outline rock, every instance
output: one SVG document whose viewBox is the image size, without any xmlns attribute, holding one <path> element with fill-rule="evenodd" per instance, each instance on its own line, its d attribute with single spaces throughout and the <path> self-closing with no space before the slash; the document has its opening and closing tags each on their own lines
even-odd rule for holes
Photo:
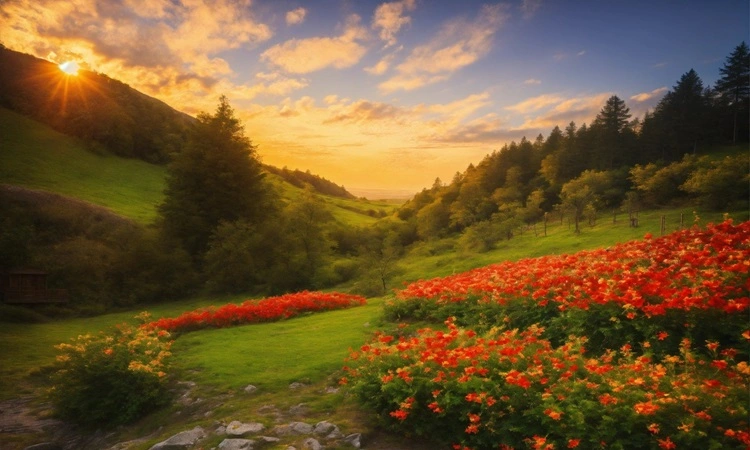
<svg viewBox="0 0 750 450">
<path fill-rule="evenodd" d="M 309 438 L 305 440 L 303 444 L 305 449 L 316 450 L 322 450 L 322 445 L 316 439 L 312 438 Z"/>
<path fill-rule="evenodd" d="M 224 439 L 218 446 L 219 449 L 224 450 L 252 450 L 255 443 L 255 441 L 247 439 L 235 438 L 231 438 L 227 439 Z"/>
<path fill-rule="evenodd" d="M 258 440 L 265 444 L 274 444 L 279 442 L 280 440 L 279 438 L 266 436 L 262 436 L 258 438 Z"/>
<path fill-rule="evenodd" d="M 162 442 L 156 444 L 149 449 L 151 450 L 181 450 L 190 448 L 199 440 L 205 437 L 206 434 L 202 427 L 195 427 L 194 429 L 182 432 L 175 435 Z"/>
<path fill-rule="evenodd" d="M 226 428 L 225 432 L 228 436 L 237 437 L 242 437 L 250 435 L 259 433 L 265 430 L 265 426 L 260 423 L 244 423 L 237 421 L 232 421 Z"/>
<path fill-rule="evenodd" d="M 244 388 L 244 392 L 248 394 L 251 394 L 257 391 L 258 388 L 255 386 L 251 384 L 249 385 L 248 385 Z"/>
<path fill-rule="evenodd" d="M 339 430 L 337 426 L 327 421 L 321 421 L 316 424 L 313 430 L 313 433 L 319 435 L 328 435 L 337 430 Z"/>
<path fill-rule="evenodd" d="M 295 390 L 298 389 L 305 387 L 305 384 L 298 382 L 294 382 L 289 385 L 289 389 Z"/>
<path fill-rule="evenodd" d="M 339 388 L 335 387 L 330 387 L 330 386 L 326 388 L 325 393 L 328 394 L 335 394 L 339 392 Z"/>
<path fill-rule="evenodd" d="M 296 434 L 311 434 L 314 428 L 312 425 L 302 422 L 293 422 L 289 424 L 292 431 Z"/>
<path fill-rule="evenodd" d="M 359 433 L 354 433 L 356 434 L 351 434 L 346 436 L 344 439 L 345 442 L 349 444 L 355 448 L 361 448 L 361 434 Z"/>
<path fill-rule="evenodd" d="M 297 435 L 311 434 L 314 426 L 301 422 L 293 422 L 286 425 L 281 425 L 274 428 L 274 433 L 280 436 Z"/>
</svg>

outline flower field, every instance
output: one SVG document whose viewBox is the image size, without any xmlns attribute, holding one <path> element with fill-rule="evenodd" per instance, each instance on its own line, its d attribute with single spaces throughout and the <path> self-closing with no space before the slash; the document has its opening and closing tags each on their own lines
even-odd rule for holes
<svg viewBox="0 0 750 450">
<path fill-rule="evenodd" d="M 413 283 L 398 293 L 397 298 L 385 307 L 390 319 L 423 319 L 442 321 L 451 316 L 456 317 L 458 324 L 486 328 L 501 325 L 516 329 L 538 324 L 547 328 L 547 336 L 554 342 L 560 342 L 572 334 L 590 337 L 590 350 L 602 351 L 628 344 L 636 346 L 660 334 L 651 352 L 676 352 L 683 337 L 700 341 L 714 340 L 733 345 L 741 343 L 741 334 L 747 329 L 750 308 L 750 221 L 735 226 L 729 219 L 721 224 L 683 230 L 660 238 L 648 236 L 642 240 L 625 243 L 609 248 L 502 263 L 447 277 Z"/>
<path fill-rule="evenodd" d="M 702 229 L 694 228 L 659 238 L 651 237 L 605 249 L 503 263 L 444 278 L 413 283 L 400 292 L 385 310 L 393 320 L 445 321 L 445 329 L 424 328 L 410 333 L 407 324 L 397 335 L 381 334 L 350 355 L 342 382 L 394 430 L 433 438 L 457 450 L 601 448 L 638 449 L 750 449 L 749 416 L 750 368 L 747 362 L 750 333 L 749 314 L 750 223 L 735 225 L 728 221 Z"/>
<path fill-rule="evenodd" d="M 330 293 L 304 291 L 300 292 L 265 298 L 257 301 L 249 300 L 238 305 L 234 304 L 227 304 L 220 307 L 213 307 L 187 312 L 175 318 L 162 318 L 149 323 L 147 327 L 157 328 L 173 332 L 180 332 L 191 331 L 210 327 L 217 328 L 256 323 L 268 322 L 290 318 L 303 313 L 341 309 L 365 304 L 365 298 L 355 295 L 340 293 Z"/>
</svg>

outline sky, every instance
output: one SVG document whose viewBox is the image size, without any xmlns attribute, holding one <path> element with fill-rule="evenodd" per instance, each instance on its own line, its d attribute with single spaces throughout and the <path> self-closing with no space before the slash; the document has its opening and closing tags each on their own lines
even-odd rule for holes
<svg viewBox="0 0 750 450">
<path fill-rule="evenodd" d="M 110 76 L 189 114 L 215 111 L 220 95 L 226 95 L 265 164 L 310 171 L 345 187 L 356 195 L 381 196 L 416 193 L 439 178 L 445 182 L 510 141 L 549 135 L 554 126 L 590 123 L 612 94 L 621 97 L 636 118 L 653 108 L 684 74 L 694 68 L 706 87 L 713 86 L 728 55 L 750 35 L 750 3 L 746 0 L 633 0 L 511 0 L 500 2 L 465 0 L 323 0 L 313 1 L 291 0 L 0 0 L 0 44 L 60 64 L 67 62 Z"/>
</svg>

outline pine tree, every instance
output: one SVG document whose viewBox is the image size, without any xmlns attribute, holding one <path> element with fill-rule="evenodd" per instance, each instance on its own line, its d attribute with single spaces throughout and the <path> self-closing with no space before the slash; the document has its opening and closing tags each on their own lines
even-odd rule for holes
<svg viewBox="0 0 750 450">
<path fill-rule="evenodd" d="M 595 136 L 596 148 L 593 158 L 594 167 L 600 170 L 608 170 L 629 162 L 630 150 L 625 134 L 632 134 L 629 120 L 632 115 L 622 99 L 613 94 L 607 101 L 605 105 L 597 116 L 592 125 L 591 129 Z"/>
<path fill-rule="evenodd" d="M 750 50 L 745 42 L 741 42 L 728 57 L 723 67 L 720 69 L 721 77 L 716 83 L 715 88 L 722 99 L 732 110 L 733 121 L 732 142 L 736 143 L 738 138 L 739 118 L 743 111 L 745 129 L 747 124 L 747 114 L 749 110 L 750 98 Z"/>
<path fill-rule="evenodd" d="M 244 134 L 244 130 L 225 96 L 221 96 L 215 115 L 200 114 L 186 146 L 175 158 L 169 168 L 164 202 L 159 207 L 163 229 L 167 236 L 177 239 L 192 256 L 199 260 L 205 251 L 211 236 L 222 222 L 230 222 L 242 219 L 254 224 L 262 221 L 264 210 L 272 206 L 271 195 L 265 183 L 261 165 L 256 153 L 256 148 Z"/>
</svg>

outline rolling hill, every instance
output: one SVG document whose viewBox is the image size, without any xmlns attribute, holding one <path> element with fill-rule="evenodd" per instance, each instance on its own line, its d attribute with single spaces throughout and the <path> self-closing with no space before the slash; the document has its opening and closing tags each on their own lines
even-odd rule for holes
<svg viewBox="0 0 750 450">
<path fill-rule="evenodd" d="M 152 223 L 156 217 L 156 206 L 162 201 L 166 172 L 166 167 L 136 159 L 120 157 L 105 151 L 93 153 L 82 140 L 61 133 L 36 121 L 4 108 L 0 108 L 0 183 L 53 192 L 104 207 L 118 214 L 144 224 Z M 375 202 L 352 198 L 343 198 L 320 195 L 335 216 L 342 223 L 361 224 L 373 223 L 381 215 L 389 213 L 399 205 L 392 202 Z M 292 201 L 299 196 L 304 188 L 292 185 L 276 174 L 268 173 L 271 180 L 286 201 Z"/>
</svg>

